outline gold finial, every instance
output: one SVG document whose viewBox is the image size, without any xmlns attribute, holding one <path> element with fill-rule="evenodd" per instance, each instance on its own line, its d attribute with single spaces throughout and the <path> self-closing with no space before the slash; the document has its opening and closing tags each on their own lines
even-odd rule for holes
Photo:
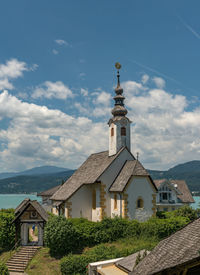
<svg viewBox="0 0 200 275">
<path fill-rule="evenodd" d="M 121 64 L 118 62 L 115 63 L 115 67 L 117 70 L 117 76 L 118 80 L 117 87 L 120 87 L 120 80 L 119 69 L 121 68 Z"/>
<path fill-rule="evenodd" d="M 115 66 L 118 71 L 121 67 L 121 64 L 118 62 L 117 63 L 116 61 Z"/>
</svg>

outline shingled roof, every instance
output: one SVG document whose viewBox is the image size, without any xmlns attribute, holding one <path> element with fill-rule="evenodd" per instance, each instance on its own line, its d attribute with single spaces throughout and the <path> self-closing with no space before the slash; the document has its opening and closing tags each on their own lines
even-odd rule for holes
<svg viewBox="0 0 200 275">
<path fill-rule="evenodd" d="M 157 274 L 161 271 L 167 270 L 194 260 L 200 259 L 200 253 L 199 255 L 200 245 L 200 217 L 198 219 L 189 224 L 182 229 L 173 234 L 167 238 L 163 240 L 153 249 L 151 253 L 142 260 L 134 269 L 130 274 L 135 275 L 148 275 Z"/>
<path fill-rule="evenodd" d="M 123 147 L 122 149 L 118 151 L 118 153 L 112 156 L 109 156 L 108 151 L 98 153 L 90 155 L 88 158 L 74 173 L 58 190 L 50 199 L 54 200 L 63 201 L 67 200 L 70 196 L 76 192 L 82 185 L 87 184 L 91 184 L 95 183 L 102 174 L 111 164 L 126 147 Z"/>
<path fill-rule="evenodd" d="M 48 215 L 46 211 L 44 209 L 40 204 L 39 202 L 35 200 L 31 201 L 30 199 L 24 199 L 15 210 L 15 218 L 13 222 L 15 222 L 23 213 L 27 208 L 29 205 L 33 205 L 32 206 L 37 212 L 41 217 L 43 220 L 47 221 L 48 219 Z"/>
<path fill-rule="evenodd" d="M 54 186 L 54 187 L 44 191 L 37 194 L 37 196 L 51 196 L 61 187 L 61 183 L 60 185 Z"/>
<path fill-rule="evenodd" d="M 138 160 L 130 160 L 126 161 L 119 174 L 113 183 L 110 189 L 110 191 L 117 192 L 122 192 L 132 175 L 133 176 L 148 176 L 150 179 L 156 190 L 158 190 L 157 189 L 153 181 L 150 176 L 150 175 L 147 171 Z"/>
<path fill-rule="evenodd" d="M 124 270 L 128 272 L 134 271 L 133 270 L 135 266 L 136 260 L 139 253 L 142 257 L 143 256 L 145 252 L 145 250 L 147 254 L 147 256 L 150 252 L 144 249 L 142 250 L 141 250 L 122 259 L 116 262 L 115 265 Z"/>
<path fill-rule="evenodd" d="M 180 202 L 187 203 L 193 203 L 195 202 L 189 189 L 185 181 L 183 180 L 169 180 L 170 183 L 174 185 L 173 186 L 177 185 L 177 188 L 180 192 L 180 194 L 177 194 L 177 197 L 182 201 Z M 156 184 L 157 188 L 159 188 L 161 184 L 165 181 L 169 181 L 165 179 L 160 179 L 158 180 L 154 180 L 155 184 Z"/>
</svg>

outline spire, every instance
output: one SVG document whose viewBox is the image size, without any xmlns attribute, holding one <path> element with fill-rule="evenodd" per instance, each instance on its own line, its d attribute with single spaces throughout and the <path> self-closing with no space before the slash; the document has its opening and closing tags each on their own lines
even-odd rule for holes
<svg viewBox="0 0 200 275">
<path fill-rule="evenodd" d="M 127 112 L 126 108 L 124 106 L 124 99 L 125 99 L 123 95 L 123 90 L 121 86 L 120 85 L 120 78 L 119 69 L 121 68 L 121 64 L 117 62 L 115 65 L 115 66 L 117 70 L 117 87 L 115 89 L 116 96 L 113 98 L 115 101 L 115 106 L 112 110 L 112 113 L 114 117 L 119 116 L 126 116 Z"/>
</svg>

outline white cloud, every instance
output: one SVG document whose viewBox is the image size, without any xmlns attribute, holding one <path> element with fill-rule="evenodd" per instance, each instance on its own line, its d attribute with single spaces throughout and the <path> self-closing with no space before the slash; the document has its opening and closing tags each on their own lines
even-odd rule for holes
<svg viewBox="0 0 200 275">
<path fill-rule="evenodd" d="M 56 164 L 67 167 L 77 167 L 91 152 L 104 150 L 104 145 L 106 142 L 107 130 L 107 125 L 103 123 L 95 123 L 91 120 L 85 117 L 79 117 L 75 118 L 58 110 L 51 110 L 44 106 L 40 106 L 23 102 L 5 91 L 0 94 L 0 118 L 7 118 L 11 121 L 6 129 L 0 129 L 0 144 L 7 144 L 6 146 L 0 147 L 0 168 L 1 172 L 6 166 L 6 170 L 10 170 L 21 169 L 21 167 L 32 167 L 41 163 Z M 97 135 L 100 139 L 97 144 L 96 140 Z"/>
<path fill-rule="evenodd" d="M 101 92 L 97 94 L 97 98 L 93 101 L 95 104 L 103 104 L 105 106 L 109 106 L 110 104 L 111 99 L 111 95 L 108 93 L 104 91 L 101 91 Z"/>
<path fill-rule="evenodd" d="M 44 97 L 50 99 L 52 98 L 65 99 L 69 97 L 73 97 L 73 94 L 71 90 L 65 85 L 60 81 L 53 82 L 49 81 L 45 81 L 44 84 L 35 89 L 35 90 L 32 95 L 33 98 L 40 98 Z"/>
<path fill-rule="evenodd" d="M 157 87 L 157 88 L 162 89 L 165 87 L 165 80 L 163 78 L 159 77 L 155 77 L 152 79 L 155 84 Z"/>
<path fill-rule="evenodd" d="M 52 52 L 54 55 L 58 55 L 59 52 L 57 51 L 59 50 L 53 49 Z"/>
<path fill-rule="evenodd" d="M 94 92 L 92 97 L 87 96 L 87 90 L 81 88 L 81 94 L 86 95 L 81 98 L 82 102 L 75 102 L 74 108 L 79 111 L 79 115 L 75 118 L 58 110 L 51 110 L 46 107 L 28 103 L 21 101 L 15 97 L 10 95 L 6 92 L 0 93 L 0 119 L 8 118 L 8 127 L 0 130 L 0 169 L 6 168 L 19 169 L 23 164 L 25 168 L 47 163 L 59 165 L 67 167 L 76 167 L 84 161 L 87 156 L 92 153 L 108 149 L 108 127 L 106 123 L 111 116 L 110 109 L 114 106 L 114 102 L 110 93 L 99 89 Z M 123 83 L 126 106 L 128 109 L 128 117 L 133 121 L 131 130 L 132 138 L 132 153 L 140 152 L 140 159 L 146 168 L 161 169 L 166 169 L 176 164 L 195 159 L 200 159 L 200 108 L 192 109 L 189 102 L 185 96 L 181 95 L 173 95 L 167 91 L 162 89 L 152 89 L 143 84 L 132 81 L 128 81 Z M 58 82 L 55 83 L 47 81 L 40 87 L 43 89 L 37 96 L 60 97 L 61 91 L 55 92 Z M 67 87 L 61 81 L 59 87 Z M 97 119 L 104 122 L 94 122 Z"/>
<path fill-rule="evenodd" d="M 88 95 L 88 90 L 83 88 L 81 88 L 81 94 L 85 97 L 89 96 Z"/>
<path fill-rule="evenodd" d="M 12 83 L 10 82 L 13 80 L 23 76 L 23 72 L 33 70 L 30 68 L 28 68 L 26 63 L 24 62 L 19 61 L 16 59 L 11 59 L 5 62 L 7 63 L 4 64 L 0 64 L 0 90 L 7 89 L 12 90 L 14 87 Z"/>
<path fill-rule="evenodd" d="M 149 78 L 150 77 L 146 74 L 145 73 L 142 77 L 141 82 L 142 80 L 142 84 L 146 84 L 148 82 Z"/>
<path fill-rule="evenodd" d="M 55 43 L 61 46 L 63 45 L 67 46 L 70 44 L 68 42 L 62 39 L 58 39 L 54 41 L 56 42 Z"/>
</svg>

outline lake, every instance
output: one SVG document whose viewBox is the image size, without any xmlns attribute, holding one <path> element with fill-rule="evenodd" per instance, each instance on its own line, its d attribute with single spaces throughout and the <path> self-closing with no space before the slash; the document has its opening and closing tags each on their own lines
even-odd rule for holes
<svg viewBox="0 0 200 275">
<path fill-rule="evenodd" d="M 11 208 L 15 208 L 26 198 L 30 198 L 32 200 L 36 200 L 40 202 L 42 201 L 41 197 L 37 197 L 36 195 L 30 194 L 0 194 L 0 209 L 2 208 L 6 209 Z"/>
</svg>

